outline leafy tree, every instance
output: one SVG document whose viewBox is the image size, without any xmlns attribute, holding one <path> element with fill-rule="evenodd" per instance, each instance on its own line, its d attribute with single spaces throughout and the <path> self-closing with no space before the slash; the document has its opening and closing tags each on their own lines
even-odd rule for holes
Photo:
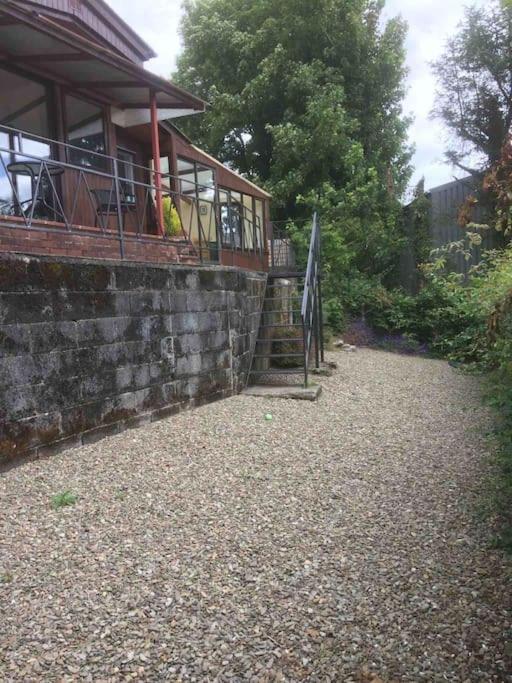
<svg viewBox="0 0 512 683">
<path fill-rule="evenodd" d="M 396 226 L 398 199 L 409 179 L 410 150 L 406 143 L 408 121 L 402 112 L 405 70 L 404 40 L 407 26 L 399 19 L 382 22 L 383 0 L 188 0 L 185 5 L 182 33 L 184 48 L 174 80 L 211 102 L 206 115 L 190 119 L 188 130 L 205 148 L 249 178 L 263 184 L 272 193 L 275 220 L 306 219 L 314 208 L 320 210 L 323 220 L 325 252 L 327 256 L 328 289 L 338 297 L 341 282 L 357 271 L 386 278 L 396 265 L 400 239 Z M 297 241 L 307 243 L 307 234 L 296 228 Z"/>
<path fill-rule="evenodd" d="M 443 55 L 434 65 L 434 71 L 438 79 L 437 101 L 434 112 L 446 125 L 453 135 L 453 146 L 447 153 L 448 159 L 455 165 L 479 177 L 482 171 L 496 163 L 512 123 L 512 5 L 510 0 L 491 0 L 486 8 L 468 7 L 457 33 L 448 41 Z"/>
</svg>

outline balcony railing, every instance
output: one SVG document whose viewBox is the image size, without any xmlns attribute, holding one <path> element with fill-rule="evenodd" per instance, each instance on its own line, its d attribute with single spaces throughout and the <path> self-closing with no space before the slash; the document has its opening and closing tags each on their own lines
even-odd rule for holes
<svg viewBox="0 0 512 683">
<path fill-rule="evenodd" d="M 85 235 L 119 242 L 119 257 L 125 258 L 127 240 L 155 243 L 155 239 L 174 246 L 178 252 L 206 263 L 239 264 L 241 254 L 255 267 L 266 270 L 265 233 L 261 218 L 246 207 L 220 205 L 218 187 L 201 185 L 163 172 L 158 179 L 153 169 L 105 155 L 92 150 L 25 133 L 7 126 L 0 126 L 0 225 L 17 230 L 41 231 Z M 157 193 L 161 196 L 164 207 L 164 224 L 160 226 L 156 206 Z"/>
</svg>

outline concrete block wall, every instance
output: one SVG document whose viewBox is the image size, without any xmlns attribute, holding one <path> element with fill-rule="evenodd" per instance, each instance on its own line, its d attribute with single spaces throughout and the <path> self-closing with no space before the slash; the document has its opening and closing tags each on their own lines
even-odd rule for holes
<svg viewBox="0 0 512 683">
<path fill-rule="evenodd" d="M 181 409 L 235 394 L 245 386 L 255 343 L 266 284 L 266 274 L 221 267 L 169 266 L 2 254 L 0 258 L 0 468 L 21 457 L 42 455 L 95 440 L 143 422 L 168 416 Z"/>
</svg>

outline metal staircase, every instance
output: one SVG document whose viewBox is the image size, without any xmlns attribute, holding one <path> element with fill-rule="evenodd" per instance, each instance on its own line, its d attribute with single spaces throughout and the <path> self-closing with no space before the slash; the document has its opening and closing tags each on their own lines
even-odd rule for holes
<svg viewBox="0 0 512 683">
<path fill-rule="evenodd" d="M 312 366 L 318 368 L 324 359 L 321 284 L 321 242 L 320 223 L 316 213 L 313 217 L 311 239 L 306 270 L 297 265 L 292 244 L 285 235 L 273 232 L 270 246 L 271 262 L 258 336 L 248 382 L 261 384 L 278 382 L 289 383 L 292 376 L 307 386 Z"/>
</svg>

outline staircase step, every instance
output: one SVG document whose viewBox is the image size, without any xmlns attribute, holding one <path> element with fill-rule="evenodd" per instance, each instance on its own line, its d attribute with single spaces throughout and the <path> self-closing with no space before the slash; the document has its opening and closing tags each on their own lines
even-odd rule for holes
<svg viewBox="0 0 512 683">
<path fill-rule="evenodd" d="M 260 329 L 266 329 L 283 328 L 288 328 L 292 327 L 297 328 L 302 328 L 302 322 L 298 323 L 291 323 L 287 322 L 289 323 L 269 324 L 260 325 Z"/>
<path fill-rule="evenodd" d="M 303 358 L 305 353 L 295 353 L 291 354 L 283 353 L 285 354 L 273 353 L 267 354 L 254 354 L 254 358 L 262 359 L 267 358 Z"/>
<path fill-rule="evenodd" d="M 298 286 L 297 283 L 292 284 L 294 285 L 267 285 L 267 289 L 283 289 L 288 286 L 291 287 L 296 287 Z M 301 283 L 300 287 L 304 286 Z"/>
<path fill-rule="evenodd" d="M 277 342 L 275 343 L 284 342 L 302 342 L 304 341 L 303 337 L 299 337 L 295 338 L 277 338 L 261 339 L 257 339 L 257 343 L 272 343 Z"/>
<path fill-rule="evenodd" d="M 263 310 L 264 315 L 265 314 L 287 314 L 285 315 L 293 314 L 297 314 L 301 313 L 301 309 L 298 309 L 294 310 L 285 310 L 287 311 L 281 310 L 275 310 L 269 311 Z"/>
<path fill-rule="evenodd" d="M 304 374 L 304 370 L 303 366 L 298 368 L 278 369 L 274 368 L 266 370 L 251 370 L 249 374 L 252 375 L 273 375 L 296 374 Z"/>
</svg>

